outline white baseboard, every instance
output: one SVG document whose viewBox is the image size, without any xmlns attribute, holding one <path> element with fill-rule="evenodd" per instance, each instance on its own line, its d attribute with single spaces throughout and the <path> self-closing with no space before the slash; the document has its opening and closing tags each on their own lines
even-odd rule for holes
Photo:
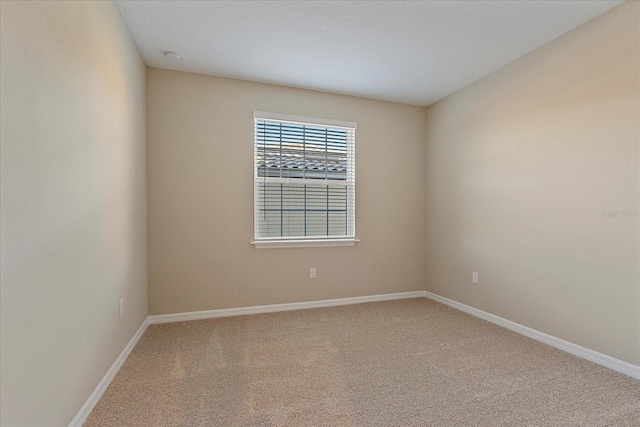
<svg viewBox="0 0 640 427">
<path fill-rule="evenodd" d="M 72 427 L 78 427 L 82 426 L 97 403 L 129 355 L 148 326 L 148 317 L 147 317 L 112 365 L 80 410 L 76 416 L 71 422 L 69 426 Z"/>
<path fill-rule="evenodd" d="M 458 302 L 427 291 L 425 291 L 425 296 L 428 298 L 505 328 L 554 347 L 574 355 L 637 379 L 640 379 L 640 367 L 564 340 L 522 325 Z"/>
<path fill-rule="evenodd" d="M 276 312 L 346 305 L 372 302 L 394 300 L 425 297 L 425 291 L 414 291 L 409 292 L 375 295 L 334 299 L 292 303 L 279 304 L 255 306 L 235 308 L 201 311 L 149 316 L 148 319 L 149 324 L 154 324 L 185 321 L 223 317 Z"/>
</svg>

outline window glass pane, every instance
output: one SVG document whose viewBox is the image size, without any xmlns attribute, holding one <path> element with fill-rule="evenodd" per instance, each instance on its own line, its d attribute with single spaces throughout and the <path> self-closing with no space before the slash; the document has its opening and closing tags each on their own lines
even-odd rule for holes
<svg viewBox="0 0 640 427">
<path fill-rule="evenodd" d="M 355 136 L 354 129 L 330 127 L 257 118 L 255 122 L 255 238 L 307 238 L 330 237 L 354 237 L 354 148 Z"/>
<path fill-rule="evenodd" d="M 324 128 L 314 126 L 282 123 L 262 120 L 257 120 L 256 125 L 256 164 L 259 177 L 268 177 L 347 180 L 347 154 L 348 134 L 347 130 Z"/>
</svg>

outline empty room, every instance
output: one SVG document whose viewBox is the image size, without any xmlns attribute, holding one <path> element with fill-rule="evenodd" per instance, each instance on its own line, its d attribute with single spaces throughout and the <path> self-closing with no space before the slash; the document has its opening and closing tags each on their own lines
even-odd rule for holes
<svg viewBox="0 0 640 427">
<path fill-rule="evenodd" d="M 269 1 L 1 0 L 0 13 L 0 426 L 640 426 L 640 1 Z"/>
</svg>

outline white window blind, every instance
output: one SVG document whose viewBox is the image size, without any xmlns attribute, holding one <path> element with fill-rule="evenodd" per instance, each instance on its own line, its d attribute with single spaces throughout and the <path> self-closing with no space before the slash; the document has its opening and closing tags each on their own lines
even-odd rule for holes
<svg viewBox="0 0 640 427">
<path fill-rule="evenodd" d="M 255 240 L 285 240 L 355 239 L 355 123 L 254 112 L 254 200 Z"/>
</svg>

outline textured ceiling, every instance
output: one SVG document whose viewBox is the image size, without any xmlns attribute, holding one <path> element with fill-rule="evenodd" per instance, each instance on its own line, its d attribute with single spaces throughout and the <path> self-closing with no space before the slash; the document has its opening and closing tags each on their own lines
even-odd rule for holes
<svg viewBox="0 0 640 427">
<path fill-rule="evenodd" d="M 450 94 L 518 58 L 622 2 L 620 1 L 272 1 L 115 1 L 147 65 L 151 66 L 360 96 L 426 106 Z M 183 57 L 181 62 L 171 62 L 164 55 L 165 51 L 175 51 Z"/>
</svg>

